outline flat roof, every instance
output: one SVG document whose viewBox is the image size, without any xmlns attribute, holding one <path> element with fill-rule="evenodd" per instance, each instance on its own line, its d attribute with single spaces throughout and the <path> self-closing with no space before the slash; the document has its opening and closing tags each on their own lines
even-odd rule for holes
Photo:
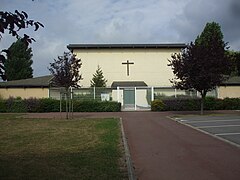
<svg viewBox="0 0 240 180">
<path fill-rule="evenodd" d="M 145 87 L 148 85 L 143 81 L 113 81 L 112 85 L 111 86 L 112 88 L 121 87 Z"/>
<path fill-rule="evenodd" d="M 186 46 L 186 44 L 182 43 L 167 43 L 165 44 L 71 44 L 67 45 L 67 47 L 69 50 L 78 49 L 113 49 L 142 49 L 146 48 L 146 49 L 167 48 L 185 48 Z"/>
</svg>

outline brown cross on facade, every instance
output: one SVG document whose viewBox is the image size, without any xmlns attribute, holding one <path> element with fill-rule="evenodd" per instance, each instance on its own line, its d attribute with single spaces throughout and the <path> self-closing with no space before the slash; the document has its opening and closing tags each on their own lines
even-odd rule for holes
<svg viewBox="0 0 240 180">
<path fill-rule="evenodd" d="M 124 62 L 121 64 L 126 65 L 127 65 L 127 76 L 129 76 L 129 70 L 130 72 L 129 65 L 134 64 L 134 62 L 129 62 L 129 60 L 126 61 L 128 62 Z"/>
</svg>

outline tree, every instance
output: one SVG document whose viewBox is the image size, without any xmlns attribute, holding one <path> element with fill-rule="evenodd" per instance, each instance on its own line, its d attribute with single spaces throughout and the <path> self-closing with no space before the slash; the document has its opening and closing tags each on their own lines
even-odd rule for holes
<svg viewBox="0 0 240 180">
<path fill-rule="evenodd" d="M 229 74 L 231 76 L 240 76 L 240 52 L 238 51 L 231 51 L 227 50 L 226 52 L 226 56 L 227 56 L 231 63 L 231 68 Z"/>
<path fill-rule="evenodd" d="M 58 59 L 54 59 L 54 63 L 50 63 L 50 67 L 49 70 L 53 76 L 52 84 L 58 87 L 62 87 L 65 89 L 66 97 L 66 118 L 68 119 L 68 108 L 69 91 L 70 87 L 74 87 L 78 88 L 80 87 L 79 82 L 82 78 L 81 74 L 79 72 L 80 69 L 82 64 L 80 58 L 79 60 L 76 56 L 69 52 L 64 52 L 63 56 L 58 56 Z"/>
<path fill-rule="evenodd" d="M 7 59 L 5 63 L 5 73 L 8 81 L 15 80 L 31 78 L 33 77 L 33 70 L 31 66 L 33 62 L 31 58 L 32 58 L 32 49 L 28 47 L 28 45 L 21 40 L 17 40 L 16 42 L 12 44 L 8 50 L 7 57 Z"/>
<path fill-rule="evenodd" d="M 203 114 L 204 102 L 207 92 L 208 92 L 216 88 L 222 81 L 226 80 L 225 72 L 229 70 L 230 64 L 225 54 L 226 44 L 223 40 L 223 35 L 221 31 L 221 27 L 217 23 L 213 22 L 211 23 L 207 23 L 203 31 L 200 36 L 198 36 L 194 43 L 191 42 L 188 46 L 179 53 L 172 55 L 172 59 L 169 60 L 169 66 L 172 67 L 175 78 L 170 81 L 178 88 L 184 90 L 192 90 L 194 89 L 200 92 L 202 101 L 201 102 L 201 114 Z"/>
<path fill-rule="evenodd" d="M 240 76 L 240 51 L 239 51 L 235 53 L 236 62 L 237 76 Z"/>
<path fill-rule="evenodd" d="M 25 29 L 31 26 L 35 27 L 34 31 L 35 30 L 36 32 L 39 28 L 40 27 L 45 27 L 40 22 L 28 19 L 28 14 L 25 12 L 24 11 L 20 12 L 16 10 L 15 11 L 14 13 L 5 11 L 0 11 L 0 41 L 1 39 L 3 34 L 7 32 L 11 35 L 17 38 L 17 39 L 21 39 L 27 44 L 33 43 L 31 42 L 35 40 L 26 34 L 25 33 L 23 37 L 20 37 L 19 32 L 21 29 Z M 7 79 L 5 73 L 5 67 L 6 57 L 1 53 L 4 52 L 6 53 L 6 50 L 4 50 L 0 52 L 0 77 L 4 80 L 6 80 Z"/>
<path fill-rule="evenodd" d="M 91 87 L 106 87 L 106 82 L 108 81 L 104 78 L 103 73 L 99 65 L 98 65 L 97 69 L 95 73 L 94 75 L 93 73 L 93 77 L 91 81 L 90 80 L 91 84 Z"/>
</svg>

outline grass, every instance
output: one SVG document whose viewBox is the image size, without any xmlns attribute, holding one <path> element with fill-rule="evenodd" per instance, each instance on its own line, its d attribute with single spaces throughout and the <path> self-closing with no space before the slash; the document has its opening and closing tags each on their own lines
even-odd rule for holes
<svg viewBox="0 0 240 180">
<path fill-rule="evenodd" d="M 0 179 L 126 179 L 126 174 L 122 159 L 123 155 L 120 138 L 121 138 L 119 123 L 118 119 L 111 118 L 103 119 L 75 119 L 71 120 L 45 119 L 27 119 L 20 116 L 12 115 L 5 115 L 1 114 L 0 119 Z"/>
</svg>

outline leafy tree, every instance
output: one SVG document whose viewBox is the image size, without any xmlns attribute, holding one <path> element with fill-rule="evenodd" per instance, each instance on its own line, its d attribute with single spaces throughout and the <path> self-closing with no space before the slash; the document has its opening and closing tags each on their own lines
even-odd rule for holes
<svg viewBox="0 0 240 180">
<path fill-rule="evenodd" d="M 94 75 L 93 73 L 93 77 L 91 81 L 90 80 L 91 84 L 91 87 L 106 87 L 106 82 L 108 81 L 104 78 L 103 73 L 99 65 L 98 65 L 97 69 L 95 73 Z"/>
<path fill-rule="evenodd" d="M 226 54 L 231 63 L 231 67 L 229 75 L 232 76 L 240 76 L 240 52 L 238 51 L 226 51 Z"/>
<path fill-rule="evenodd" d="M 28 47 L 28 45 L 21 40 L 17 40 L 16 42 L 12 44 L 8 50 L 7 57 L 7 59 L 5 63 L 5 73 L 8 81 L 15 80 L 30 78 L 34 77 L 33 76 L 33 70 L 31 66 L 33 62 L 31 58 L 32 58 L 32 49 Z"/>
<path fill-rule="evenodd" d="M 52 84 L 58 87 L 62 87 L 65 88 L 66 96 L 66 118 L 68 119 L 68 108 L 69 91 L 70 87 L 76 87 L 76 88 L 80 87 L 79 82 L 82 78 L 81 74 L 79 72 L 80 69 L 82 64 L 80 58 L 79 60 L 76 56 L 69 52 L 64 52 L 63 56 L 58 56 L 58 59 L 54 59 L 54 63 L 50 63 L 50 67 L 49 70 L 53 76 Z"/>
<path fill-rule="evenodd" d="M 33 26 L 36 28 L 33 30 L 37 31 L 39 28 L 40 27 L 45 27 L 40 22 L 28 19 L 28 14 L 25 12 L 24 11 L 20 12 L 16 10 L 15 9 L 15 13 L 9 12 L 0 11 L 0 39 L 2 38 L 2 34 L 4 34 L 6 30 L 7 32 L 13 36 L 14 36 L 18 39 L 22 38 L 24 39 L 26 43 L 32 43 L 32 41 L 36 41 L 34 39 L 30 37 L 26 34 L 24 34 L 24 37 L 20 37 L 19 33 L 18 32 L 22 29 L 28 28 L 29 26 Z"/>
<path fill-rule="evenodd" d="M 240 51 L 239 51 L 235 53 L 236 62 L 237 76 L 240 76 Z"/>
<path fill-rule="evenodd" d="M 24 11 L 20 12 L 16 10 L 15 11 L 14 13 L 5 11 L 0 11 L 0 41 L 2 37 L 2 34 L 7 33 L 17 38 L 17 39 L 21 39 L 27 44 L 32 43 L 32 41 L 36 41 L 25 33 L 23 37 L 20 37 L 19 32 L 21 29 L 25 29 L 31 26 L 35 27 L 34 31 L 35 30 L 36 32 L 39 28 L 40 27 L 45 27 L 40 22 L 28 19 L 28 14 L 25 12 Z M 5 65 L 6 59 L 2 52 L 5 52 L 6 54 L 6 50 L 4 50 L 0 52 L 0 77 L 4 80 L 6 80 L 7 79 L 5 73 Z"/>
<path fill-rule="evenodd" d="M 175 78 L 170 81 L 178 88 L 184 90 L 190 90 L 194 89 L 200 92 L 202 98 L 201 109 L 201 114 L 203 114 L 203 110 L 204 102 L 207 92 L 208 92 L 216 88 L 220 83 L 226 79 L 225 72 L 230 68 L 229 62 L 225 54 L 226 44 L 223 40 L 223 35 L 221 31 L 221 27 L 217 23 L 213 22 L 211 23 L 207 23 L 203 31 L 200 36 L 198 36 L 194 43 L 191 42 L 188 46 L 179 53 L 172 55 L 172 59 L 169 60 L 169 66 L 172 67 Z"/>
</svg>

